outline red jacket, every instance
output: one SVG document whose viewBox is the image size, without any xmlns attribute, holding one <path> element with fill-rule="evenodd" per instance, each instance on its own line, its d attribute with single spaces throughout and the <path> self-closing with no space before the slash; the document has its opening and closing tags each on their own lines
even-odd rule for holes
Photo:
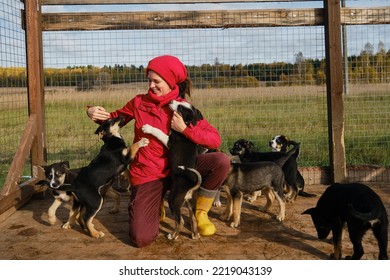
<svg viewBox="0 0 390 280">
<path fill-rule="evenodd" d="M 134 119 L 135 120 L 134 129 L 134 142 L 138 141 L 143 137 L 150 139 L 149 145 L 140 149 L 130 167 L 131 181 L 131 185 L 138 185 L 166 177 L 169 173 L 168 152 L 166 147 L 156 138 L 149 134 L 144 134 L 141 129 L 143 125 L 148 124 L 161 130 L 165 133 L 169 135 L 171 118 L 173 114 L 168 105 L 159 106 L 148 98 L 148 94 L 136 95 L 132 100 L 131 100 L 122 108 L 110 114 L 112 118 L 122 115 L 125 119 L 125 124 Z M 204 119 L 193 126 L 187 127 L 182 133 L 192 141 L 208 148 L 218 148 L 221 144 L 221 139 L 218 131 Z M 178 98 L 179 101 L 183 99 Z"/>
</svg>

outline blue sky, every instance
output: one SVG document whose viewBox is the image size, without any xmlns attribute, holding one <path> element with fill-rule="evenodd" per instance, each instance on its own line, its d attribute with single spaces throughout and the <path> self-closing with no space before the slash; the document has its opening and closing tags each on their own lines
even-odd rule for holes
<svg viewBox="0 0 390 280">
<path fill-rule="evenodd" d="M 312 1 L 308 0 L 299 1 L 293 2 L 272 2 L 274 3 L 267 2 L 259 3 L 261 2 L 253 3 L 210 3 L 188 4 L 162 4 L 160 5 L 152 4 L 115 5 L 103 5 L 94 7 L 93 11 L 100 12 L 123 11 L 150 11 L 169 10 L 173 11 L 188 10 L 214 10 L 237 9 L 257 9 L 270 8 L 274 9 L 283 8 L 304 8 L 323 7 L 323 0 L 316 0 Z M 389 6 L 390 0 L 345 0 L 346 6 L 351 7 L 358 7 Z M 78 6 L 48 6 L 44 7 L 44 12 L 72 12 L 76 11 L 81 12 L 91 12 L 91 6 L 76 5 Z"/>
<path fill-rule="evenodd" d="M 156 30 L 101 31 L 95 32 L 45 32 L 43 37 L 44 53 L 44 66 L 59 68 L 76 65 L 94 65 L 98 66 L 119 64 L 136 65 L 144 65 L 154 56 L 168 53 L 178 56 L 188 65 L 212 64 L 217 57 L 220 63 L 234 64 L 267 63 L 278 61 L 293 62 L 296 54 L 301 51 L 306 58 L 323 58 L 325 51 L 323 44 L 324 38 L 322 27 L 291 27 L 287 28 L 242 28 L 238 29 Z M 145 11 L 222 10 L 229 9 L 304 8 L 323 7 L 323 1 L 302 1 L 304 2 L 256 3 L 194 4 L 133 5 L 71 6 L 48 6 L 43 8 L 43 12 L 86 12 Z M 390 25 L 351 26 L 347 28 L 348 44 L 348 54 L 359 54 L 367 42 L 371 43 L 375 50 L 380 41 L 384 43 L 386 50 L 390 50 Z M 13 38 L 12 27 L 5 26 L 3 11 L 0 7 L 0 66 L 20 66 L 23 49 L 23 38 Z M 351 7 L 361 7 L 390 6 L 390 0 L 346 0 L 346 6 Z M 12 0 L 2 0 L 2 2 L 9 2 Z"/>
</svg>

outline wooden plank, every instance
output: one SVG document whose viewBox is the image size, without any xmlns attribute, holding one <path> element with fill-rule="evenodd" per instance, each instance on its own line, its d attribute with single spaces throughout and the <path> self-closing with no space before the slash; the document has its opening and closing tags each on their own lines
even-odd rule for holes
<svg viewBox="0 0 390 280">
<path fill-rule="evenodd" d="M 82 0 L 84 1 L 76 0 L 40 0 L 41 4 L 46 5 L 99 5 L 112 4 L 110 5 L 117 4 L 186 4 L 209 3 L 219 3 L 254 2 L 291 2 L 291 0 L 277 0 L 279 1 L 271 0 L 210 0 L 196 0 L 198 1 L 190 0 L 131 0 Z M 308 1 L 310 0 L 299 0 L 302 2 Z M 323 0 L 316 0 L 321 1 Z"/>
<path fill-rule="evenodd" d="M 17 185 L 20 178 L 22 174 L 24 166 L 29 156 L 30 150 L 33 144 L 37 131 L 37 117 L 35 114 L 31 114 L 27 122 L 26 127 L 18 145 L 18 149 L 14 157 L 9 170 L 1 192 L 1 195 L 5 196 L 17 189 Z"/>
<path fill-rule="evenodd" d="M 325 6 L 325 40 L 326 52 L 327 74 L 328 129 L 329 139 L 329 147 L 331 174 L 331 182 L 343 182 L 346 178 L 346 162 L 345 155 L 344 132 L 344 115 L 343 92 L 343 79 L 342 52 L 341 33 L 340 2 L 337 0 L 327 0 Z"/>
<path fill-rule="evenodd" d="M 27 202 L 30 200 L 35 191 L 34 187 L 38 179 L 34 178 L 24 183 L 5 196 L 0 194 L 0 223 L 5 220 L 11 215 L 15 212 Z"/>
<path fill-rule="evenodd" d="M 295 26 L 315 26 L 324 25 L 323 9 L 318 8 L 314 9 L 283 9 L 261 10 L 226 10 L 204 11 L 168 11 L 146 12 L 121 12 L 99 13 L 48 13 L 42 14 L 42 27 L 43 31 L 96 30 L 129 30 L 152 29 L 172 29 L 195 28 L 229 28 L 252 27 Z M 342 24 L 352 25 L 363 24 L 386 24 L 390 23 L 390 7 L 383 7 L 381 8 L 363 9 L 353 8 L 355 9 L 345 8 L 342 11 Z"/>
<path fill-rule="evenodd" d="M 48 13 L 42 15 L 42 27 L 43 31 L 92 30 L 122 30 L 133 29 L 137 30 L 154 29 L 171 29 L 194 28 L 227 28 L 275 26 L 306 26 L 323 25 L 322 9 L 277 9 L 275 10 L 230 10 L 208 11 L 184 11 L 180 12 L 176 11 L 154 12 L 92 13 L 61 13 L 54 14 Z"/>
<path fill-rule="evenodd" d="M 344 25 L 351 25 L 374 24 L 390 24 L 390 7 L 377 7 L 373 8 L 341 8 L 341 23 Z"/>
<path fill-rule="evenodd" d="M 46 161 L 46 147 L 45 132 L 44 95 L 43 60 L 42 41 L 41 18 L 41 9 L 38 4 L 39 0 L 30 0 L 25 2 L 26 18 L 26 36 L 27 58 L 28 94 L 29 92 L 29 112 L 36 115 L 36 137 L 31 148 L 31 160 L 33 165 L 44 165 Z"/>
</svg>

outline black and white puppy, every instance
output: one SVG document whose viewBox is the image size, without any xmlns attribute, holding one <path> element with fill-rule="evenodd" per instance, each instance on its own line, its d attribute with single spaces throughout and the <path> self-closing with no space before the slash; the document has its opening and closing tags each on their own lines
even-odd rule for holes
<svg viewBox="0 0 390 280">
<path fill-rule="evenodd" d="M 269 141 L 269 145 L 274 152 L 283 152 L 283 153 L 287 152 L 289 146 L 294 146 L 298 143 L 283 135 L 276 135 Z M 298 189 L 298 195 L 306 197 L 313 197 L 317 196 L 315 194 L 311 194 L 304 191 L 305 182 L 303 177 L 297 168 L 297 170 L 295 178 L 293 173 L 289 176 L 286 175 L 286 180 L 288 180 L 291 182 L 295 181 L 295 183 Z M 298 153 L 297 158 L 299 155 Z"/>
<path fill-rule="evenodd" d="M 65 184 L 70 185 L 78 175 L 80 169 L 70 169 L 69 161 L 61 161 L 45 166 L 39 166 L 43 169 L 46 178 L 37 182 L 37 185 L 46 186 L 51 192 L 54 198 L 52 205 L 48 208 L 48 219 L 50 224 L 53 225 L 57 222 L 56 212 L 59 207 L 63 202 L 73 204 L 74 195 L 69 191 L 61 191 L 57 188 Z M 72 210 L 68 217 L 73 216 Z"/>
<path fill-rule="evenodd" d="M 70 186 L 63 186 L 59 188 L 60 190 L 71 191 L 75 197 L 73 208 L 74 215 L 69 220 L 67 227 L 70 228 L 79 214 L 79 222 L 82 227 L 87 230 L 91 236 L 96 238 L 103 237 L 105 233 L 96 230 L 93 224 L 93 219 L 102 207 L 104 195 L 106 194 L 108 188 L 111 188 L 112 183 L 116 176 L 122 172 L 132 160 L 135 156 L 139 148 L 147 146 L 150 140 L 144 138 L 128 147 L 118 131 L 122 125 L 124 120 L 121 116 L 117 118 L 109 119 L 102 123 L 95 132 L 102 139 L 104 143 L 100 150 L 99 154 L 86 166 L 81 169 L 78 175 Z"/>
<path fill-rule="evenodd" d="M 146 124 L 142 128 L 144 133 L 153 135 L 165 145 L 169 151 L 169 155 L 171 187 L 168 197 L 168 202 L 170 210 L 174 216 L 175 224 L 175 228 L 173 232 L 167 235 L 168 239 L 175 240 L 178 236 L 183 227 L 184 223 L 181 210 L 185 204 L 189 210 L 192 235 L 193 240 L 200 237 L 197 227 L 197 224 L 190 200 L 193 196 L 193 192 L 199 188 L 202 180 L 201 176 L 197 170 L 195 170 L 196 157 L 198 153 L 198 146 L 183 135 L 183 134 L 171 129 L 169 136 L 159 129 Z M 187 126 L 191 124 L 194 125 L 203 118 L 202 114 L 188 102 L 182 101 L 171 101 L 169 105 L 171 110 L 180 114 Z"/>
<path fill-rule="evenodd" d="M 287 148 L 291 145 L 296 145 L 296 142 L 291 140 L 285 136 L 283 135 L 276 135 L 269 141 L 269 145 L 274 152 L 287 152 Z"/>
<path fill-rule="evenodd" d="M 342 234 L 345 223 L 348 229 L 350 239 L 353 245 L 353 255 L 345 258 L 359 260 L 365 254 L 362 245 L 362 240 L 365 233 L 371 228 L 378 242 L 379 252 L 378 259 L 384 260 L 388 259 L 387 249 L 388 243 L 388 219 L 385 206 L 378 195 L 368 186 L 358 183 L 341 184 L 335 183 L 327 188 L 318 201 L 316 207 L 308 209 L 302 213 L 311 215 L 312 220 L 317 231 L 319 239 L 325 239 L 332 230 L 332 236 L 334 248 L 334 253 L 330 255 L 332 259 L 341 259 L 342 255 Z"/>
<path fill-rule="evenodd" d="M 77 176 L 81 169 L 82 168 L 70 169 L 69 161 L 61 161 L 45 166 L 41 166 L 45 173 L 45 179 L 39 181 L 37 185 L 47 186 L 51 192 L 54 198 L 53 204 L 49 207 L 48 212 L 48 219 L 50 224 L 53 225 L 55 224 L 57 219 L 56 212 L 59 207 L 63 202 L 68 203 L 71 205 L 73 204 L 74 196 L 72 192 L 68 191 L 62 191 L 58 188 L 64 185 L 71 185 Z M 120 203 L 120 194 L 110 186 L 107 186 L 106 196 L 112 198 L 114 202 L 114 206 L 110 211 L 110 213 L 116 213 L 119 211 Z M 69 218 L 66 223 L 61 226 L 64 228 L 69 228 Z M 68 216 L 71 217 L 74 215 L 72 207 Z"/>
</svg>

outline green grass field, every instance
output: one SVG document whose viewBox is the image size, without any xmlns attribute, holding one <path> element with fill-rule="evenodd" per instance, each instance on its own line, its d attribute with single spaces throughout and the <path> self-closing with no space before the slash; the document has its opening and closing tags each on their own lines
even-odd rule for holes
<svg viewBox="0 0 390 280">
<path fill-rule="evenodd" d="M 245 138 L 254 142 L 258 150 L 269 151 L 268 142 L 275 134 L 284 134 L 301 143 L 302 151 L 299 160 L 299 166 L 329 166 L 327 113 L 326 102 L 326 92 L 324 87 L 307 86 L 299 87 L 194 90 L 192 102 L 202 113 L 209 122 L 219 129 L 223 141 L 222 150 L 228 152 L 234 141 L 240 138 Z M 73 167 L 81 166 L 89 162 L 97 152 L 101 145 L 95 133 L 96 125 L 88 119 L 85 113 L 85 105 L 101 105 L 110 111 L 121 107 L 136 94 L 143 93 L 146 85 L 140 87 L 124 88 L 116 88 L 106 92 L 97 91 L 79 92 L 63 88 L 46 90 L 45 103 L 48 163 L 60 160 L 69 160 Z M 390 165 L 390 88 L 386 85 L 378 87 L 366 86 L 357 86 L 353 93 L 345 96 L 345 140 L 347 165 L 363 165 L 372 164 L 389 167 Z M 4 148 L 0 149 L 1 168 L 0 173 L 0 186 L 2 186 L 13 156 L 16 150 L 27 119 L 27 110 L 23 101 L 14 104 L 3 100 L 8 94 L 0 90 L 0 145 Z M 132 142 L 132 123 L 122 129 L 122 133 L 128 143 Z M 29 174 L 29 168 L 26 168 L 25 174 Z"/>
</svg>

